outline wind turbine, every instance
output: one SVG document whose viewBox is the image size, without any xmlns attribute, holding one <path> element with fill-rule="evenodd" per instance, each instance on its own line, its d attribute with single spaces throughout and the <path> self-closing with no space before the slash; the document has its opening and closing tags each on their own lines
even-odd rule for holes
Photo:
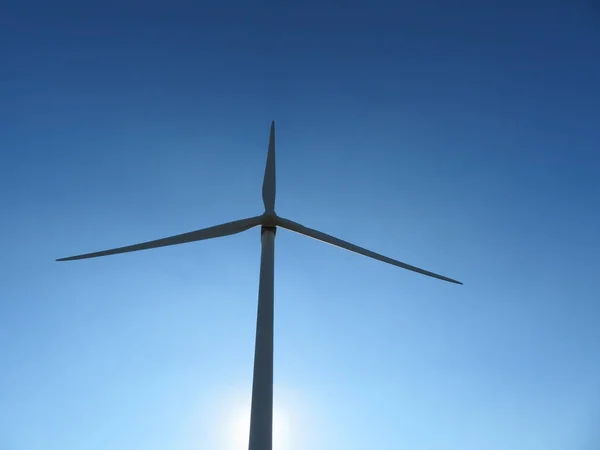
<svg viewBox="0 0 600 450">
<path fill-rule="evenodd" d="M 457 284 L 463 284 L 458 281 L 390 258 L 279 216 L 275 212 L 276 183 L 275 166 L 275 123 L 271 123 L 268 153 L 262 189 L 262 194 L 265 210 L 262 215 L 251 217 L 165 238 L 113 249 L 58 259 L 55 261 L 67 261 L 91 258 L 173 245 L 221 237 L 236 234 L 261 225 L 261 258 L 255 347 L 249 442 L 249 450 L 272 450 L 273 370 L 274 283 L 274 244 L 277 226 L 368 257 L 431 277 Z"/>
</svg>

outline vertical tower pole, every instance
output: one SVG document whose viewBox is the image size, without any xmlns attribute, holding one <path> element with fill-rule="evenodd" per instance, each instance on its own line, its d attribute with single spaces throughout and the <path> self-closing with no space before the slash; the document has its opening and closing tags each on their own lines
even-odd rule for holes
<svg viewBox="0 0 600 450">
<path fill-rule="evenodd" d="M 274 247 L 276 227 L 263 226 L 261 232 L 261 258 L 255 348 L 251 407 L 249 442 L 249 450 L 272 450 L 273 389 L 273 347 L 274 325 Z"/>
</svg>

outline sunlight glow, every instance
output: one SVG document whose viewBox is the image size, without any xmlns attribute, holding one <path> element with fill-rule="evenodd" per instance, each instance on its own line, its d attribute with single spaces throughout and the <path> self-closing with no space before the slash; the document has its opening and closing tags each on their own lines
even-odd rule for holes
<svg viewBox="0 0 600 450">
<path fill-rule="evenodd" d="M 251 401 L 250 388 L 238 383 L 228 383 L 228 386 L 213 391 L 211 399 L 203 398 L 202 403 L 205 410 L 210 419 L 206 424 L 209 430 L 210 441 L 215 443 L 210 447 L 216 450 L 248 450 Z M 316 423 L 311 419 L 318 416 L 322 408 L 318 409 L 311 405 L 318 404 L 308 399 L 305 391 L 275 384 L 274 389 L 273 434 L 273 450 L 296 450 L 313 447 L 312 440 L 322 437 L 319 433 L 319 419 Z M 203 446 L 197 448 L 209 448 L 207 443 L 206 432 L 201 440 L 198 436 L 198 442 L 202 442 Z M 314 411 L 312 415 L 307 412 Z"/>
<path fill-rule="evenodd" d="M 239 408 L 232 416 L 229 428 L 229 432 L 231 437 L 230 446 L 231 450 L 247 450 L 248 446 L 250 419 L 250 410 L 247 406 L 246 408 Z M 279 408 L 275 405 L 273 413 L 273 450 L 291 450 L 289 445 L 290 429 L 288 416 Z"/>
</svg>

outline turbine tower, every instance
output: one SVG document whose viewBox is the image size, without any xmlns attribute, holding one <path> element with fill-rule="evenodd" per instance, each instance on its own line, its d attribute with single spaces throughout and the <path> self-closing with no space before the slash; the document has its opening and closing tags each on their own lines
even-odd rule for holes
<svg viewBox="0 0 600 450">
<path fill-rule="evenodd" d="M 108 250 L 57 259 L 57 261 L 68 261 L 98 257 L 216 238 L 236 234 L 257 226 L 261 225 L 261 257 L 256 331 L 249 442 L 249 450 L 272 450 L 273 373 L 274 282 L 274 245 L 277 226 L 368 257 L 418 273 L 452 283 L 463 284 L 458 281 L 390 258 L 279 216 L 275 212 L 276 181 L 275 168 L 275 125 L 273 121 L 271 126 L 266 166 L 263 183 L 262 194 L 265 211 L 262 215 L 251 217 L 165 238 Z"/>
</svg>

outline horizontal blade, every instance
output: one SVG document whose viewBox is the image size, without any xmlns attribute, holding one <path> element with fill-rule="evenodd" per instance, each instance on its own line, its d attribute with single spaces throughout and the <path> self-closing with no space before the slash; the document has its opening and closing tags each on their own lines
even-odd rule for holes
<svg viewBox="0 0 600 450">
<path fill-rule="evenodd" d="M 136 251 L 174 245 L 196 241 L 226 236 L 236 234 L 244 231 L 261 224 L 261 216 L 258 216 L 218 225 L 200 230 L 142 243 L 113 249 L 58 259 L 55 261 L 66 261 L 84 259 L 111 255 Z"/>
<path fill-rule="evenodd" d="M 415 272 L 419 273 L 442 280 L 458 284 L 464 284 L 456 280 L 437 274 L 416 267 L 393 259 L 371 251 L 332 236 L 313 229 L 308 228 L 298 223 L 279 217 L 277 219 L 277 225 L 300 234 L 322 241 L 326 243 L 346 249 L 365 256 Z"/>
</svg>

